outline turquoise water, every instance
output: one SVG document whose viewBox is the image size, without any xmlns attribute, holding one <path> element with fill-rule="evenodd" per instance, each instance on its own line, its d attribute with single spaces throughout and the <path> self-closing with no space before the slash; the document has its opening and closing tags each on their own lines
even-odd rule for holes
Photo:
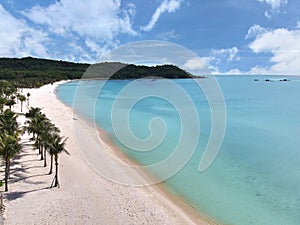
<svg viewBox="0 0 300 225">
<path fill-rule="evenodd" d="M 218 76 L 217 79 L 223 92 L 227 113 L 227 127 L 224 140 L 219 154 L 209 169 L 202 173 L 198 171 L 199 162 L 209 138 L 211 126 L 210 109 L 205 96 L 191 80 L 175 80 L 176 84 L 183 88 L 194 102 L 199 116 L 200 132 L 197 148 L 189 162 L 175 175 L 165 182 L 173 194 L 183 197 L 200 212 L 214 219 L 222 224 L 248 225 L 252 224 L 263 225 L 296 225 L 300 223 L 300 78 L 289 76 L 290 82 L 279 82 L 277 77 L 268 77 L 276 82 L 265 82 L 266 77 L 256 76 Z M 84 87 L 75 110 L 90 119 L 94 119 L 98 125 L 107 131 L 120 149 L 143 165 L 150 165 L 166 158 L 176 146 L 180 135 L 180 116 L 172 104 L 160 98 L 153 96 L 137 102 L 131 110 L 129 117 L 130 128 L 135 135 L 141 139 L 146 138 L 150 135 L 148 124 L 152 118 L 158 117 L 163 119 L 167 128 L 165 139 L 156 147 L 152 151 L 144 152 L 133 151 L 117 140 L 112 127 L 111 118 L 112 107 L 117 95 L 130 81 L 109 81 L 103 87 L 103 81 L 83 81 L 80 86 Z M 60 85 L 56 90 L 58 97 L 66 104 L 72 107 L 74 95 L 79 81 L 75 81 Z M 133 93 L 142 93 L 145 88 L 151 86 L 161 87 L 162 93 L 169 93 L 168 83 L 163 80 L 143 80 Z M 93 94 L 98 93 L 99 87 L 103 88 L 96 101 L 95 112 L 89 106 L 94 104 Z M 181 106 L 185 106 L 183 100 L 178 96 L 178 102 Z M 120 110 L 121 115 L 128 106 L 125 103 Z M 152 171 L 156 176 L 160 176 L 160 171 Z M 190 138 L 195 138 L 195 134 L 191 133 Z M 186 108 L 184 112 L 188 113 L 190 109 Z M 179 95 L 172 92 L 171 95 Z M 259 78 L 258 82 L 253 80 Z"/>
</svg>

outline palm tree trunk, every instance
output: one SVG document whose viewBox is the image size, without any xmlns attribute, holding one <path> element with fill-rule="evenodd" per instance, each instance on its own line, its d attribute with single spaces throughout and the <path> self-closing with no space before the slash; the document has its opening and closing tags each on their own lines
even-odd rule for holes
<svg viewBox="0 0 300 225">
<path fill-rule="evenodd" d="M 39 153 L 37 154 L 41 154 L 41 147 L 39 139 L 38 142 L 38 147 Z M 37 138 L 38 138 L 38 137 L 37 136 Z"/>
<path fill-rule="evenodd" d="M 58 156 L 55 156 L 55 170 L 56 168 L 55 173 L 55 180 L 54 187 L 59 187 L 58 174 Z"/>
<path fill-rule="evenodd" d="M 21 101 L 21 113 L 22 111 L 23 105 L 23 101 Z"/>
<path fill-rule="evenodd" d="M 48 166 L 47 165 L 46 156 L 47 155 L 46 152 L 46 148 L 44 146 L 44 167 Z"/>
<path fill-rule="evenodd" d="M 53 155 L 51 155 L 50 169 L 49 174 L 49 175 L 52 174 L 53 162 Z"/>
<path fill-rule="evenodd" d="M 11 163 L 9 159 L 8 164 L 8 179 L 10 179 L 10 163 Z"/>
<path fill-rule="evenodd" d="M 44 159 L 43 154 L 43 148 L 44 147 L 40 146 L 40 149 L 41 159 L 39 160 L 43 160 Z"/>
<path fill-rule="evenodd" d="M 9 169 L 9 161 L 11 160 L 7 159 L 6 159 L 5 174 L 5 192 L 9 191 L 8 190 L 8 183 Z"/>
</svg>

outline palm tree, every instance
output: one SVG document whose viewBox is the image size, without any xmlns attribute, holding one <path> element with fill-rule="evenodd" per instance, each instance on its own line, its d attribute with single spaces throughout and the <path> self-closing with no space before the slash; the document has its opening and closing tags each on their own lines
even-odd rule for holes
<svg viewBox="0 0 300 225">
<path fill-rule="evenodd" d="M 29 98 L 31 94 L 28 92 L 27 95 L 27 106 L 29 106 Z"/>
<path fill-rule="evenodd" d="M 51 158 L 50 159 L 50 166 L 49 175 L 53 174 L 52 173 L 53 167 L 53 162 L 54 150 L 53 143 L 57 142 L 58 139 L 58 142 L 61 142 L 61 138 L 58 133 L 53 133 L 55 134 L 50 135 L 48 140 L 49 140 L 48 144 L 50 145 L 47 146 L 47 150 Z"/>
<path fill-rule="evenodd" d="M 18 99 L 21 103 L 21 111 L 22 113 L 23 103 L 25 100 L 26 102 L 26 97 L 23 95 L 18 95 Z"/>
<path fill-rule="evenodd" d="M 12 97 L 17 91 L 18 90 L 14 87 L 13 87 L 11 83 L 7 83 L 4 88 L 3 91 L 4 94 L 6 98 Z"/>
<path fill-rule="evenodd" d="M 43 113 L 41 113 L 41 108 L 36 107 L 35 109 L 35 107 L 31 107 L 27 113 L 26 112 L 25 117 L 28 119 L 32 119 L 39 116 L 39 115 Z"/>
<path fill-rule="evenodd" d="M 28 118 L 30 118 L 31 119 L 25 122 L 28 126 L 24 127 L 24 131 L 27 131 L 34 134 L 31 140 L 34 141 L 34 145 L 38 150 L 39 148 L 39 152 L 41 155 L 41 160 L 44 160 L 44 165 L 46 168 L 47 164 L 47 153 L 49 146 L 49 140 L 52 134 L 59 133 L 59 129 L 47 118 L 45 114 L 41 113 L 41 109 L 39 108 L 32 108 L 24 115 Z"/>
<path fill-rule="evenodd" d="M 57 135 L 56 134 L 53 138 L 51 145 L 51 147 L 49 152 L 52 157 L 54 156 L 55 164 L 55 172 L 54 183 L 53 187 L 59 187 L 58 170 L 58 158 L 59 154 L 63 153 L 64 152 L 69 155 L 69 153 L 65 148 L 65 146 L 67 138 L 64 138 Z M 51 170 L 50 172 L 52 172 Z M 51 186 L 52 188 L 52 185 Z"/>
<path fill-rule="evenodd" d="M 5 105 L 9 107 L 10 110 L 14 104 L 15 106 L 16 102 L 14 99 L 14 97 L 12 97 L 10 98 L 6 101 Z"/>
<path fill-rule="evenodd" d="M 44 160 L 44 166 L 47 167 L 47 159 L 46 161 L 47 151 L 51 157 L 51 161 L 49 174 L 52 174 L 53 162 L 53 158 L 55 162 L 55 176 L 53 181 L 54 183 L 53 187 L 59 187 L 58 170 L 58 155 L 63 152 L 69 155 L 68 151 L 65 149 L 65 145 L 67 138 L 64 138 L 59 135 L 60 131 L 46 116 L 42 113 L 40 108 L 31 108 L 25 115 L 28 120 L 24 123 L 28 125 L 24 129 L 24 131 L 28 131 L 29 133 L 33 133 L 33 137 L 30 139 L 35 142 L 33 145 L 38 148 L 41 155 L 41 160 Z"/>
<path fill-rule="evenodd" d="M 40 134 L 41 138 L 41 142 L 42 148 L 44 151 L 44 167 L 48 166 L 47 165 L 47 159 L 46 161 L 47 155 L 47 151 L 50 151 L 47 149 L 50 149 L 51 145 L 51 137 L 54 135 L 58 135 L 60 131 L 53 123 L 49 122 L 45 122 L 43 125 L 44 127 L 43 131 Z"/>
<path fill-rule="evenodd" d="M 40 126 L 39 124 L 43 122 L 45 120 L 47 120 L 46 115 L 42 113 L 40 108 L 35 108 L 31 107 L 27 113 L 25 113 L 25 117 L 29 120 L 25 121 L 25 125 L 28 125 L 23 128 L 23 132 L 25 132 L 32 133 L 33 137 L 33 141 L 34 140 L 37 133 L 39 132 Z"/>
<path fill-rule="evenodd" d="M 2 113 L 0 115 L 0 132 L 2 133 L 6 132 L 10 135 L 14 135 L 15 133 L 18 129 L 17 116 L 14 112 L 9 109 L 7 109 Z"/>
<path fill-rule="evenodd" d="M 40 155 L 41 153 L 41 159 L 43 159 L 42 151 L 41 147 L 42 148 L 41 136 L 44 129 L 44 125 L 46 122 L 50 122 L 48 118 L 47 118 L 45 114 L 41 113 L 41 109 L 39 108 L 30 108 L 30 109 L 25 115 L 29 120 L 28 119 L 25 123 L 25 125 L 28 125 L 23 128 L 23 132 L 33 133 L 33 137 L 30 140 L 35 142 L 34 146 L 37 147 L 38 147 L 39 153 Z"/>
<path fill-rule="evenodd" d="M 18 139 L 17 135 L 11 135 L 5 132 L 6 133 L 1 134 L 0 137 L 0 153 L 3 158 L 5 162 L 5 191 L 8 191 L 8 182 L 10 170 L 10 166 L 11 158 L 21 151 L 21 146 L 19 143 L 19 137 Z"/>
<path fill-rule="evenodd" d="M 31 126 L 29 126 L 29 129 L 33 130 L 33 134 L 35 134 L 35 136 L 33 136 L 32 140 L 35 141 L 37 146 L 39 146 L 39 152 L 41 156 L 41 160 L 44 160 L 44 157 L 43 150 L 48 133 L 48 129 L 50 121 L 45 115 L 46 114 L 41 114 L 35 118 L 31 120 Z"/>
<path fill-rule="evenodd" d="M 7 99 L 0 95 L 0 112 L 2 112 L 4 107 L 5 104 L 6 106 Z"/>
</svg>

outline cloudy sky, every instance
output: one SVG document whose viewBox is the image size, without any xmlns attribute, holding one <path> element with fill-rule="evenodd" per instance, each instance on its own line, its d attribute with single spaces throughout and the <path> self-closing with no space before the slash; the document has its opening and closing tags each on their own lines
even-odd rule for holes
<svg viewBox="0 0 300 225">
<path fill-rule="evenodd" d="M 300 74 L 300 0 L 294 0 L 84 0 L 0 0 L 0 57 L 22 57 L 29 56 L 72 61 L 81 62 L 96 62 L 102 54 L 121 45 L 132 42 L 146 40 L 154 40 L 167 41 L 178 44 L 196 53 L 207 65 L 214 74 Z"/>
</svg>

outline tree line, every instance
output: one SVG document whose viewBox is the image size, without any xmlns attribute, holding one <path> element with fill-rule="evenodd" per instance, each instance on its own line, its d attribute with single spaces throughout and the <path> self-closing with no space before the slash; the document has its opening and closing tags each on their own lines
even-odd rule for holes
<svg viewBox="0 0 300 225">
<path fill-rule="evenodd" d="M 20 136 L 26 132 L 30 134 L 31 136 L 30 140 L 33 147 L 39 151 L 40 159 L 44 161 L 44 167 L 47 167 L 47 155 L 50 155 L 50 167 L 49 174 L 52 174 L 53 168 L 55 166 L 55 175 L 51 187 L 59 187 L 58 170 L 58 158 L 59 154 L 64 152 L 69 154 L 65 148 L 67 138 L 61 136 L 60 131 L 46 116 L 44 113 L 42 113 L 40 108 L 30 108 L 26 114 L 18 114 L 12 111 L 12 106 L 16 105 L 16 101 L 20 101 L 21 109 L 22 112 L 23 102 L 27 101 L 29 107 L 29 101 L 30 93 L 25 96 L 18 91 L 21 89 L 15 88 L 10 82 L 1 81 L 0 84 L 0 155 L 4 163 L 4 179 L 5 191 L 8 191 L 8 184 L 10 177 L 10 167 L 12 159 L 20 153 L 23 147 L 20 138 Z M 26 121 L 24 126 L 20 126 L 17 121 L 17 116 L 26 116 Z M 0 184 L 3 185 L 3 180 Z"/>
<path fill-rule="evenodd" d="M 80 79 L 86 70 L 89 66 L 89 64 L 60 61 L 44 59 L 40 59 L 29 57 L 19 59 L 17 58 L 0 58 L 0 80 L 5 80 L 9 81 L 18 87 L 23 88 L 37 88 L 44 85 L 61 80 L 68 79 Z"/>
<path fill-rule="evenodd" d="M 176 79 L 193 78 L 194 76 L 186 71 L 185 71 L 174 65 L 162 65 L 150 67 L 146 66 L 139 66 L 131 64 L 127 64 L 116 62 L 106 62 L 94 64 L 77 63 L 44 59 L 40 59 L 29 57 L 19 59 L 17 58 L 0 58 L 0 80 L 6 80 L 12 83 L 15 87 L 24 88 L 37 88 L 44 85 L 58 81 L 63 80 L 81 79 L 83 77 L 91 79 L 122 79 L 120 80 L 129 79 L 136 79 L 148 77 L 161 77 L 169 79 Z"/>
</svg>

